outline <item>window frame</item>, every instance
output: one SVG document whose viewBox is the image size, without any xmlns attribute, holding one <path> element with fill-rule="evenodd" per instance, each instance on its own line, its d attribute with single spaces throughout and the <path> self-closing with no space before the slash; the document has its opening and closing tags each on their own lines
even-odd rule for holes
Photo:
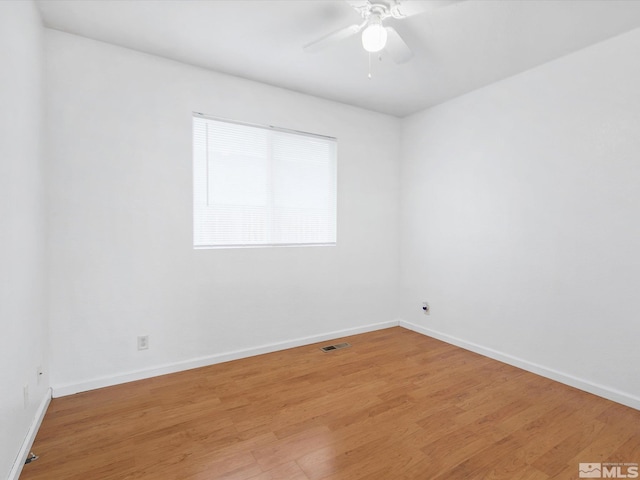
<svg viewBox="0 0 640 480">
<path fill-rule="evenodd" d="M 193 249 L 220 249 L 298 247 L 331 246 L 337 246 L 338 226 L 337 200 L 338 194 L 338 165 L 337 138 L 335 137 L 275 126 L 250 123 L 209 115 L 199 112 L 192 112 L 192 159 L 193 177 L 192 192 L 193 196 L 192 225 L 193 234 L 192 239 Z M 243 243 L 213 244 L 197 242 L 197 212 L 198 208 L 196 196 L 196 183 L 203 180 L 198 178 L 196 160 L 197 150 L 195 136 L 195 123 L 197 119 L 208 121 L 224 123 L 291 135 L 314 138 L 332 144 L 333 151 L 331 169 L 331 194 L 333 198 L 333 210 L 331 214 L 332 224 L 332 235 L 333 241 L 325 242 L 274 242 L 271 236 L 268 241 L 260 243 Z M 275 206 L 273 199 L 274 196 L 272 192 L 268 197 L 270 200 L 265 207 L 267 209 L 266 218 L 272 217 Z M 272 164 L 275 160 L 270 153 L 266 160 L 267 164 Z M 272 175 L 272 165 L 267 165 L 267 175 Z M 209 206 L 209 190 L 207 185 L 206 201 Z M 209 176 L 206 172 L 206 181 L 208 185 Z M 268 231 L 273 232 L 270 223 Z M 206 167 L 208 173 L 208 161 Z"/>
</svg>

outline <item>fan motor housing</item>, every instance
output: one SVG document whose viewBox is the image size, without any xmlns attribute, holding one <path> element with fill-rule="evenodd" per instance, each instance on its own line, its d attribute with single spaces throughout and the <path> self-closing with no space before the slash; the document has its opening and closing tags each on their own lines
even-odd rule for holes
<svg viewBox="0 0 640 480">
<path fill-rule="evenodd" d="M 403 18 L 406 16 L 401 13 L 399 1 L 391 0 L 387 1 L 381 0 L 376 0 L 372 1 L 368 1 L 360 6 L 352 5 L 360 14 L 365 21 L 369 16 L 374 15 L 379 16 L 381 20 L 389 17 L 398 18 Z"/>
</svg>

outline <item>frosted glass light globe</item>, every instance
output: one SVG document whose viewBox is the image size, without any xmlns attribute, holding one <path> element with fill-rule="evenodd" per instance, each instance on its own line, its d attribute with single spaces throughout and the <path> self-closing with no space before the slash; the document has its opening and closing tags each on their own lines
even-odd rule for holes
<svg viewBox="0 0 640 480">
<path fill-rule="evenodd" d="M 378 52 L 385 47 L 387 40 L 387 31 L 383 26 L 380 19 L 373 16 L 369 24 L 362 33 L 362 43 L 365 50 L 372 53 Z"/>
</svg>

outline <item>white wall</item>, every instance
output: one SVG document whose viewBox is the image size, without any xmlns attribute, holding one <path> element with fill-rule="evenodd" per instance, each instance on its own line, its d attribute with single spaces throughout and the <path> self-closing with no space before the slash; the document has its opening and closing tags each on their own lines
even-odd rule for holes
<svg viewBox="0 0 640 480">
<path fill-rule="evenodd" d="M 50 191 L 48 200 L 51 225 L 51 323 L 54 396 L 137 376 L 130 373 L 205 357 L 234 351 L 395 320 L 399 269 L 397 214 L 399 197 L 398 191 L 399 119 L 208 71 L 56 31 L 47 31 Z M 269 124 L 338 137 L 338 247 L 201 250 L 192 249 L 192 194 L 191 111 L 258 124 Z M 150 350 L 139 352 L 136 348 L 136 336 L 150 334 Z"/>
<path fill-rule="evenodd" d="M 48 337 L 44 314 L 44 257 L 43 170 L 41 156 L 41 129 L 43 114 L 43 31 L 39 15 L 31 2 L 2 1 L 0 7 L 0 310 L 0 479 L 8 477 L 30 428 L 37 415 L 38 407 L 48 393 L 48 378 L 38 380 L 36 373 L 39 365 L 48 370 L 46 348 Z M 23 388 L 26 384 L 29 388 L 29 400 L 26 409 L 23 403 Z"/>
<path fill-rule="evenodd" d="M 638 304 L 640 292 L 640 30 L 636 30 L 405 119 L 402 126 L 401 205 L 401 315 L 415 329 L 512 361 L 640 408 L 640 328 Z M 432 316 L 422 316 L 420 301 L 431 301 Z"/>
</svg>

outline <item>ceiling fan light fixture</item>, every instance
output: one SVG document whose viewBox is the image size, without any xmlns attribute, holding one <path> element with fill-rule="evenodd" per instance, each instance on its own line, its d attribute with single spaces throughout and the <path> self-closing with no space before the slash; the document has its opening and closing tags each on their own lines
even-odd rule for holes
<svg viewBox="0 0 640 480">
<path fill-rule="evenodd" d="M 367 26 L 362 33 L 362 42 L 364 49 L 368 52 L 373 53 L 378 52 L 385 47 L 387 40 L 387 32 L 382 23 L 380 17 L 376 15 L 372 15 Z"/>
</svg>

